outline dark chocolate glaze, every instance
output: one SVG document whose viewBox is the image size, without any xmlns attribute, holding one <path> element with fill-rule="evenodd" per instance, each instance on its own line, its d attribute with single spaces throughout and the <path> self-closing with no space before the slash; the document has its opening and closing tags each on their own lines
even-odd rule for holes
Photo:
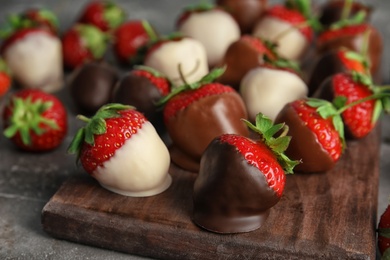
<svg viewBox="0 0 390 260">
<path fill-rule="evenodd" d="M 119 73 L 113 68 L 107 64 L 102 62 L 91 62 L 85 64 L 74 72 L 68 85 L 72 99 L 82 113 L 91 114 L 95 113 L 101 106 L 110 102 L 111 102 L 112 91 L 119 78 Z"/>
<path fill-rule="evenodd" d="M 220 233 L 235 233 L 252 231 L 259 228 L 266 220 L 269 213 L 269 209 L 277 203 L 279 199 L 273 189 L 268 186 L 267 181 L 263 173 L 257 168 L 249 164 L 235 147 L 227 143 L 221 143 L 218 137 L 210 143 L 202 157 L 201 162 L 200 170 L 194 184 L 193 199 L 194 204 L 193 215 L 193 221 L 201 227 L 210 231 Z"/>
<path fill-rule="evenodd" d="M 242 34 L 251 34 L 256 23 L 264 11 L 267 7 L 267 0 L 216 0 L 216 4 L 223 7 L 228 13 L 230 13 L 237 22 L 240 28 Z"/>
<path fill-rule="evenodd" d="M 174 163 L 183 168 L 194 172 L 198 171 L 201 157 L 206 148 L 213 139 L 218 136 L 225 133 L 233 133 L 245 136 L 249 136 L 249 131 L 245 123 L 240 120 L 243 118 L 247 119 L 247 114 L 245 106 L 239 94 L 235 92 L 230 92 L 219 95 L 214 95 L 206 97 L 194 102 L 186 108 L 180 111 L 166 123 L 166 127 L 174 147 L 174 152 L 171 153 L 171 158 Z"/>
<path fill-rule="evenodd" d="M 164 126 L 162 114 L 162 109 L 157 109 L 156 102 L 162 98 L 161 92 L 151 81 L 144 77 L 136 75 L 132 72 L 128 72 L 119 80 L 114 89 L 112 98 L 113 102 L 120 103 L 133 106 L 139 111 L 143 113 L 148 120 L 154 125 L 156 129 L 161 130 Z"/>
<path fill-rule="evenodd" d="M 345 0 L 335 0 L 333 1 L 328 1 L 323 5 L 321 9 L 321 13 L 319 18 L 320 22 L 324 27 L 328 27 L 334 23 L 339 21 L 341 19 L 344 5 L 345 4 Z M 355 2 L 353 2 L 351 8 L 350 14 L 349 17 L 351 17 L 358 13 L 360 11 L 365 11 L 367 15 L 366 17 L 366 21 L 370 20 L 371 11 L 372 13 L 372 8 L 368 6 L 361 3 Z"/>
<path fill-rule="evenodd" d="M 350 49 L 356 52 L 361 53 L 365 40 L 365 33 L 362 33 L 355 36 L 351 36 L 345 35 L 346 36 L 336 38 L 325 42 L 319 40 L 317 46 L 318 54 L 321 55 L 331 50 L 337 49 L 343 47 Z M 382 38 L 378 30 L 369 24 L 368 27 L 371 32 L 369 35 L 368 44 L 368 57 L 371 65 L 370 69 L 374 79 L 378 79 L 381 71 L 381 60 L 383 52 L 383 45 Z"/>
<path fill-rule="evenodd" d="M 321 145 L 316 136 L 305 124 L 300 118 L 299 116 L 289 103 L 280 112 L 275 120 L 275 124 L 285 122 L 289 127 L 288 135 L 292 137 L 289 145 L 285 153 L 291 160 L 302 160 L 302 163 L 298 164 L 294 169 L 294 172 L 302 172 L 306 173 L 323 172 L 330 170 L 334 167 L 335 163 L 329 154 Z"/>
<path fill-rule="evenodd" d="M 219 82 L 231 86 L 237 90 L 239 89 L 242 78 L 246 75 L 247 72 L 254 68 L 264 64 L 263 55 L 259 54 L 254 48 L 247 43 L 241 40 L 238 40 L 229 46 L 221 63 L 219 66 L 220 67 L 226 66 L 226 71 L 221 77 L 216 80 Z"/>
</svg>

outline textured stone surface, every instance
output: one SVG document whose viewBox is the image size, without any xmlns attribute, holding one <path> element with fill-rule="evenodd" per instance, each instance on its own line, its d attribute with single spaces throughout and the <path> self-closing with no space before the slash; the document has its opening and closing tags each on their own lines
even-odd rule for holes
<svg viewBox="0 0 390 260">
<path fill-rule="evenodd" d="M 75 174 L 85 174 L 82 170 L 76 167 L 73 156 L 66 155 L 66 148 L 80 123 L 73 119 L 75 115 L 69 108 L 70 124 L 69 134 L 63 145 L 53 152 L 41 154 L 20 153 L 0 134 L 0 259 L 141 259 L 141 258 L 97 248 L 55 239 L 47 235 L 42 229 L 40 223 L 41 210 L 45 204 L 67 178 Z M 192 0 L 138 0 L 128 1 L 115 1 L 127 10 L 129 19 L 147 19 L 162 33 L 169 33 L 173 30 L 176 17 L 182 8 L 186 5 L 199 2 Z M 83 6 L 88 1 L 84 0 L 75 1 L 31 0 L 8 1 L 2 0 L 0 4 L 0 23 L 3 23 L 7 14 L 22 11 L 28 7 L 40 6 L 48 8 L 58 14 L 62 30 L 68 28 L 75 19 Z M 384 210 L 388 202 L 390 179 L 389 175 L 390 167 L 390 117 L 384 115 L 382 125 L 381 166 L 378 205 L 378 217 Z M 385 82 L 389 84 L 390 70 L 389 66 L 390 58 L 390 50 L 388 41 L 390 37 L 390 21 L 388 15 L 390 8 L 390 1 L 377 0 L 369 1 L 361 1 L 369 3 L 376 7 L 372 20 L 373 24 L 380 30 L 383 36 L 385 51 L 383 59 L 383 75 Z M 67 104 L 71 104 L 68 93 L 65 89 L 58 94 Z M 4 101 L 0 99 L 0 108 Z"/>
</svg>

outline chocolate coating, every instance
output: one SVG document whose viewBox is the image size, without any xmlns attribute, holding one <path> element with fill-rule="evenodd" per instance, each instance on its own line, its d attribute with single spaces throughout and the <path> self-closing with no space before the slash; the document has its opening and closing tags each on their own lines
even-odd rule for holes
<svg viewBox="0 0 390 260">
<path fill-rule="evenodd" d="M 229 46 L 221 63 L 220 67 L 226 66 L 226 70 L 222 76 L 216 80 L 219 82 L 231 86 L 237 90 L 239 89 L 241 81 L 248 71 L 263 64 L 264 62 L 263 55 L 259 53 L 251 46 L 243 40 L 238 40 Z"/>
<path fill-rule="evenodd" d="M 346 1 L 344 0 L 336 0 L 332 1 L 328 1 L 323 5 L 321 9 L 321 13 L 319 19 L 320 23 L 326 27 L 328 27 L 334 23 L 339 21 L 341 19 L 344 6 L 344 5 Z M 351 8 L 350 14 L 349 17 L 351 17 L 358 13 L 360 11 L 365 11 L 367 15 L 366 17 L 366 21 L 368 21 L 370 17 L 372 10 L 370 7 L 358 2 L 353 2 Z"/>
<path fill-rule="evenodd" d="M 143 113 L 148 120 L 158 129 L 162 128 L 163 124 L 162 115 L 162 110 L 158 110 L 155 103 L 163 97 L 160 91 L 151 81 L 144 77 L 135 74 L 131 72 L 129 72 L 122 77 L 117 83 L 113 91 L 113 102 L 125 104 L 133 106 L 139 111 Z"/>
<path fill-rule="evenodd" d="M 241 97 L 235 92 L 231 92 L 222 94 L 209 96 L 196 101 L 183 110 L 177 112 L 176 116 L 170 118 L 166 125 L 167 130 L 175 148 L 171 148 L 171 158 L 174 163 L 183 168 L 190 171 L 198 172 L 201 157 L 206 148 L 213 139 L 218 136 L 225 133 L 233 133 L 248 136 L 249 132 L 247 127 L 241 118 L 247 118 L 247 114 L 246 109 Z"/>
<path fill-rule="evenodd" d="M 287 104 L 278 115 L 275 120 L 275 124 L 285 122 L 289 127 L 288 135 L 292 137 L 289 145 L 285 153 L 291 160 L 302 160 L 302 163 L 298 164 L 294 169 L 295 172 L 302 172 L 306 173 L 323 172 L 330 170 L 334 167 L 335 163 L 327 151 L 320 144 L 316 136 L 304 123 L 290 104 Z"/>
<path fill-rule="evenodd" d="M 110 102 L 111 100 L 112 91 L 119 78 L 118 72 L 110 66 L 108 64 L 96 62 L 91 62 L 85 64 L 80 68 L 75 71 L 68 85 L 71 96 L 78 107 L 83 113 L 92 114 L 96 112 L 101 106 Z"/>
<path fill-rule="evenodd" d="M 319 55 L 321 55 L 331 50 L 337 49 L 343 47 L 350 49 L 356 52 L 361 53 L 363 47 L 365 43 L 365 32 L 354 36 L 350 36 L 346 35 L 327 41 L 318 41 L 317 48 Z M 381 60 L 383 52 L 383 44 L 381 35 L 377 29 L 370 25 L 367 25 L 368 29 L 366 30 L 370 30 L 368 42 L 368 52 L 367 52 L 371 67 L 370 69 L 374 78 L 378 78 L 381 70 Z"/>
<path fill-rule="evenodd" d="M 232 145 L 225 143 L 220 143 L 220 139 L 216 138 L 210 143 L 202 157 L 199 174 L 194 184 L 193 199 L 194 204 L 193 217 L 193 221 L 198 225 L 210 231 L 220 233 L 229 233 L 248 232 L 259 228 L 266 220 L 269 214 L 269 209 L 277 203 L 279 199 L 274 191 L 268 186 L 267 181 L 263 173 L 257 168 L 249 164 L 238 150 Z"/>
<path fill-rule="evenodd" d="M 267 0 L 216 0 L 216 4 L 222 7 L 233 16 L 233 17 L 237 22 L 240 28 L 242 34 L 250 34 L 253 30 L 255 24 L 262 14 L 267 7 Z"/>
</svg>

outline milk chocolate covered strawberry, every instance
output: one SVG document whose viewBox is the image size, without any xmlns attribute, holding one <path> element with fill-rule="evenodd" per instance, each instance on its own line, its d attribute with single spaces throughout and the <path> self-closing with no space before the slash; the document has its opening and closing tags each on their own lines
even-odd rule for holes
<svg viewBox="0 0 390 260">
<path fill-rule="evenodd" d="M 69 148 L 69 153 L 78 153 L 78 159 L 86 171 L 93 177 L 105 188 L 115 193 L 127 196 L 144 197 L 158 194 L 166 190 L 171 185 L 171 178 L 168 173 L 168 169 L 170 164 L 170 159 L 168 150 L 152 125 L 141 113 L 129 106 L 118 104 L 108 104 L 97 111 L 97 112 L 92 118 L 88 118 L 81 116 L 78 117 L 87 123 L 86 125 L 78 131 Z"/>
<path fill-rule="evenodd" d="M 235 233 L 252 231 L 259 228 L 266 220 L 272 207 L 279 201 L 283 194 L 286 178 L 284 173 L 292 173 L 294 167 L 300 162 L 291 160 L 283 153 L 290 143 L 290 137 L 286 135 L 288 131 L 288 126 L 284 124 L 273 125 L 271 120 L 260 113 L 256 118 L 256 125 L 246 122 L 251 129 L 259 136 L 254 140 L 235 134 L 223 134 L 212 141 L 202 156 L 200 170 L 194 184 L 193 200 L 194 204 L 193 221 L 198 225 L 206 230 L 218 233 Z M 280 136 L 273 136 L 280 131 Z"/>
<path fill-rule="evenodd" d="M 186 84 L 178 88 L 174 88 L 170 94 L 162 99 L 160 103 L 165 104 L 163 112 L 165 125 L 173 144 L 170 150 L 172 160 L 174 163 L 187 170 L 197 172 L 202 154 L 210 142 L 216 137 L 225 133 L 233 133 L 245 136 L 249 134 L 247 127 L 241 120 L 241 118 L 247 118 L 247 114 L 245 106 L 239 94 L 231 87 L 214 82 L 215 78 L 222 74 L 224 69 L 216 69 L 211 73 L 202 78 L 199 82 Z"/>
</svg>

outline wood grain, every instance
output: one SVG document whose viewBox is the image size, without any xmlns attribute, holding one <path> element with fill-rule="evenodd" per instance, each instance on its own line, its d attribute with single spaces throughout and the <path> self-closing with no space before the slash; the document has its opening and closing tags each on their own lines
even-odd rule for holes
<svg viewBox="0 0 390 260">
<path fill-rule="evenodd" d="M 87 175 L 73 178 L 64 183 L 58 191 L 45 206 L 42 212 L 42 226 L 45 231 L 55 237 L 90 245 L 149 257 L 167 259 L 375 259 L 375 229 L 377 206 L 379 170 L 379 126 L 375 131 L 365 138 L 358 141 L 349 142 L 347 150 L 335 168 L 329 172 L 317 174 L 297 174 L 288 176 L 284 195 L 278 204 L 272 209 L 269 217 L 264 226 L 255 231 L 243 234 L 219 235 L 202 230 L 191 221 L 192 205 L 192 186 L 197 174 L 182 171 L 173 164 L 170 168 L 173 179 L 173 185 L 162 194 L 147 198 L 130 198 L 114 194 L 100 187 L 96 181 Z"/>
</svg>

